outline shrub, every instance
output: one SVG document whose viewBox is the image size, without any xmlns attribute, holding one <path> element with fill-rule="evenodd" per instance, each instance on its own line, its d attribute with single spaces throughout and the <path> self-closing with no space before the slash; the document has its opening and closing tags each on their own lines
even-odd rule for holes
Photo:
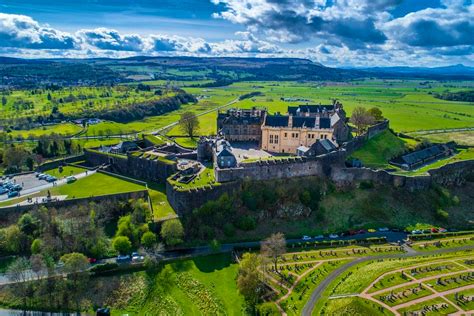
<svg viewBox="0 0 474 316">
<path fill-rule="evenodd" d="M 149 231 L 144 233 L 141 239 L 141 243 L 144 247 L 149 249 L 153 247 L 157 240 L 156 235 L 152 232 Z"/>
<path fill-rule="evenodd" d="M 120 266 L 116 263 L 105 263 L 103 264 L 99 264 L 92 267 L 90 271 L 96 274 L 100 273 L 117 269 Z"/>
<path fill-rule="evenodd" d="M 31 245 L 31 253 L 34 254 L 39 254 L 41 251 L 42 247 L 42 243 L 41 239 L 38 239 L 38 238 L 34 240 Z"/>
<path fill-rule="evenodd" d="M 439 220 L 447 220 L 449 217 L 449 213 L 443 210 L 443 209 L 439 209 L 436 211 L 436 215 Z"/>
<path fill-rule="evenodd" d="M 245 231 L 249 231 L 255 229 L 256 227 L 256 222 L 254 218 L 250 216 L 241 216 L 237 221 L 236 226 L 240 229 Z"/>
<path fill-rule="evenodd" d="M 235 234 L 235 228 L 233 224 L 231 223 L 226 223 L 223 228 L 224 234 L 228 237 L 233 237 Z"/>
<path fill-rule="evenodd" d="M 184 230 L 182 225 L 180 221 L 176 219 L 172 219 L 172 220 L 165 221 L 162 226 L 160 233 L 166 244 L 170 246 L 174 246 L 178 244 L 182 243 L 184 235 Z"/>
<path fill-rule="evenodd" d="M 359 185 L 359 188 L 364 190 L 366 189 L 370 189 L 374 188 L 374 183 L 371 181 L 361 181 Z"/>
</svg>

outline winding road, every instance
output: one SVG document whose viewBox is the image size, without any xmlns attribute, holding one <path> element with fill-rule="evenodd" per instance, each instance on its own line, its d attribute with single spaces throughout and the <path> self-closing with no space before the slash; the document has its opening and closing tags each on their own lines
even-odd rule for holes
<svg viewBox="0 0 474 316">
<path fill-rule="evenodd" d="M 326 277 L 316 288 L 312 293 L 308 301 L 305 305 L 302 311 L 302 315 L 307 316 L 311 316 L 313 310 L 317 302 L 321 297 L 323 293 L 326 289 L 336 278 L 349 269 L 360 263 L 372 260 L 394 258 L 402 258 L 413 257 L 421 255 L 431 255 L 456 251 L 460 251 L 465 250 L 474 249 L 474 246 L 463 246 L 463 247 L 443 249 L 423 252 L 412 251 L 402 254 L 398 254 L 375 256 L 371 256 L 357 259 L 346 264 L 335 270 Z"/>
</svg>

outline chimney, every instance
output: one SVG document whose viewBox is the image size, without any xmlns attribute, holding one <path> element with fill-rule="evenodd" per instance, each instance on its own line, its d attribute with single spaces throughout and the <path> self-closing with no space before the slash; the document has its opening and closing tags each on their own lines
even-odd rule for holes
<svg viewBox="0 0 474 316">
<path fill-rule="evenodd" d="M 291 115 L 289 115 L 288 120 L 288 127 L 292 128 L 293 122 L 293 116 Z"/>
</svg>

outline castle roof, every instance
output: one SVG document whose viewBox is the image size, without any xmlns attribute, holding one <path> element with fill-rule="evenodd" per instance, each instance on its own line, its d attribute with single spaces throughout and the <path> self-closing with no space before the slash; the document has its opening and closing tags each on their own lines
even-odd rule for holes
<svg viewBox="0 0 474 316">
<path fill-rule="evenodd" d="M 288 116 L 278 115 L 267 115 L 265 119 L 265 126 L 276 127 L 286 127 L 288 126 L 289 118 Z"/>
<path fill-rule="evenodd" d="M 292 115 L 298 115 L 301 113 L 321 113 L 325 112 L 334 111 L 334 105 L 300 105 L 298 106 L 289 106 L 288 109 L 288 113 Z"/>
<path fill-rule="evenodd" d="M 304 127 L 309 128 L 314 128 L 316 125 L 316 118 L 314 117 L 298 117 L 296 116 L 292 118 L 293 120 L 293 127 L 302 128 Z"/>
</svg>

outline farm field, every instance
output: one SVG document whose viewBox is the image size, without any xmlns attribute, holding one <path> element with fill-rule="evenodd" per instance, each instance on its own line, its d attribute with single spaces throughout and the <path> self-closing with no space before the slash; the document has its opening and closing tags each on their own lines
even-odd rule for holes
<svg viewBox="0 0 474 316">
<path fill-rule="evenodd" d="M 420 139 L 425 139 L 434 142 L 439 142 L 454 141 L 460 145 L 470 146 L 474 146 L 474 130 L 470 130 L 472 131 L 448 132 L 443 133 L 423 134 L 413 135 L 422 138 Z"/>
<path fill-rule="evenodd" d="M 374 259 L 352 266 L 332 280 L 328 287 L 324 289 L 322 296 L 316 303 L 312 315 L 339 315 L 339 311 L 353 311 L 353 315 L 364 315 L 362 311 L 366 308 L 372 308 L 372 315 L 414 315 L 415 313 L 427 315 L 446 315 L 459 312 L 472 310 L 470 303 L 470 296 L 474 287 L 474 268 L 469 264 L 472 260 L 471 250 L 462 251 L 460 250 L 448 252 L 426 255 L 422 255 L 404 258 L 386 258 L 379 260 Z M 466 297 L 461 296 L 465 292 Z M 454 299 L 454 293 L 458 293 Z M 466 309 L 461 309 L 462 305 Z"/>
<path fill-rule="evenodd" d="M 255 106 L 266 106 L 271 113 L 280 112 L 285 113 L 288 106 L 309 103 L 331 103 L 335 97 L 342 102 L 349 117 L 353 107 L 360 106 L 368 108 L 379 107 L 386 118 L 390 119 L 390 125 L 396 132 L 409 132 L 436 129 L 442 126 L 446 129 L 469 127 L 474 126 L 474 108 L 471 103 L 446 101 L 433 97 L 432 93 L 441 92 L 447 89 L 455 91 L 474 87 L 472 82 L 430 82 L 428 86 L 424 81 L 412 80 L 359 80 L 339 83 L 315 82 L 238 82 L 225 87 L 209 88 L 188 87 L 188 82 L 180 84 L 186 92 L 194 94 L 200 101 L 196 104 L 183 105 L 180 110 L 127 123 L 105 122 L 89 126 L 85 135 L 92 136 L 129 134 L 156 130 L 178 120 L 183 110 L 198 113 L 220 106 L 247 93 L 259 91 L 262 95 L 239 101 L 232 106 L 247 108 Z M 107 97 L 94 106 L 105 108 L 116 102 L 114 98 L 124 98 L 123 102 L 138 102 L 150 97 L 147 92 L 131 90 L 127 98 L 119 89 L 127 90 L 126 86 L 119 86 L 112 93 L 112 97 Z M 216 111 L 199 117 L 201 135 L 215 134 L 216 130 Z M 12 136 L 21 135 L 24 139 L 30 134 L 48 134 L 48 129 L 39 128 L 26 131 L 13 131 Z M 454 138 L 461 139 L 463 135 L 438 134 L 436 140 L 443 141 Z M 76 130 L 64 131 L 63 127 L 57 125 L 50 128 L 50 132 L 68 134 Z M 18 98 L 26 92 L 15 92 L 4 111 L 9 113 L 14 98 Z M 47 96 L 41 95 L 23 97 L 29 100 L 41 100 L 36 102 L 44 104 Z M 167 131 L 167 135 L 184 135 L 176 126 Z M 42 111 L 35 109 L 22 111 L 20 115 L 32 115 Z M 98 88 L 83 88 L 87 92 L 97 96 Z M 286 102 L 281 98 L 296 98 L 303 101 Z M 79 110 L 69 105 L 61 105 L 68 111 Z M 158 88 L 165 81 L 155 81 Z M 46 106 L 46 112 L 51 110 Z"/>
</svg>

